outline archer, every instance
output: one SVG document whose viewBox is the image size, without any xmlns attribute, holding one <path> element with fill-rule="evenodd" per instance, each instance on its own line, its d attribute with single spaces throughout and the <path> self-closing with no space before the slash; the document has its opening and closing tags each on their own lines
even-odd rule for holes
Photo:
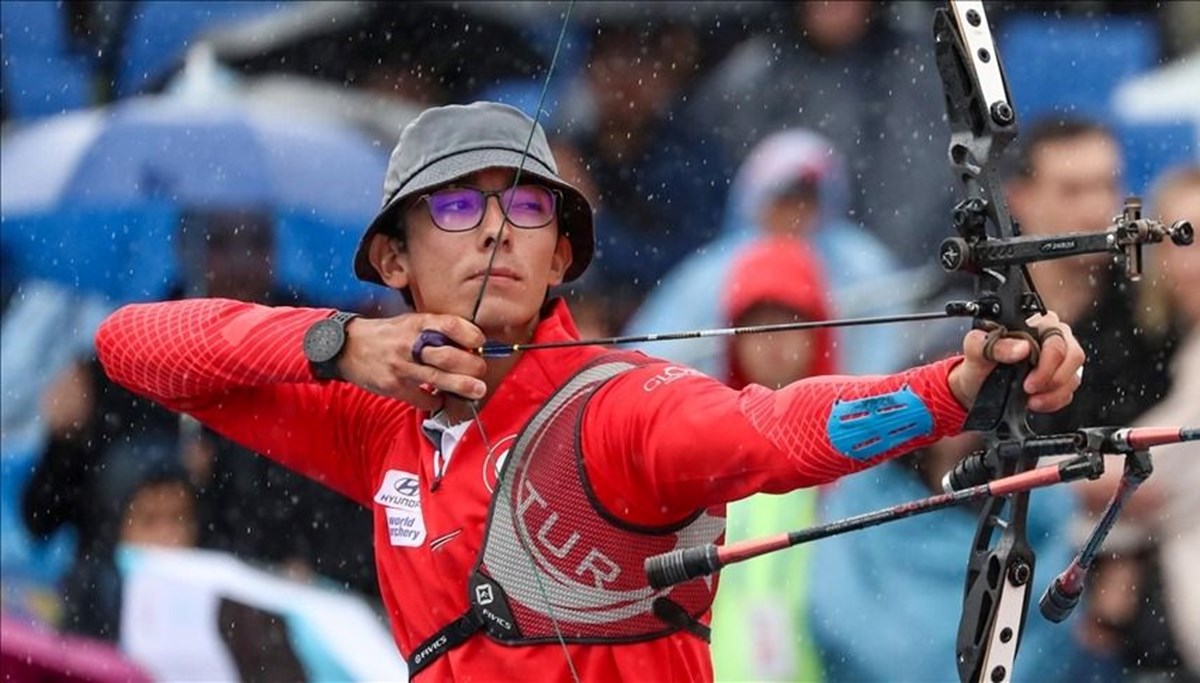
<svg viewBox="0 0 1200 683">
<path fill-rule="evenodd" d="M 811 377 L 774 390 L 752 384 L 739 392 L 687 368 L 635 354 L 588 346 L 542 349 L 486 359 L 474 351 L 489 341 L 508 345 L 578 340 L 570 313 L 547 289 L 583 274 L 595 248 L 591 208 L 584 196 L 559 176 L 541 127 L 516 109 L 491 102 L 429 109 L 403 130 L 388 167 L 381 210 L 364 235 L 354 262 L 358 277 L 400 291 L 416 311 L 388 319 L 368 319 L 326 309 L 274 308 L 229 300 L 205 299 L 126 306 L 107 319 L 96 336 L 99 357 L 112 379 L 344 494 L 372 510 L 379 581 L 395 640 L 414 674 L 430 671 L 429 679 L 711 679 L 706 622 L 717 582 L 692 581 L 655 592 L 642 572 L 644 559 L 680 547 L 712 542 L 722 536 L 724 504 L 760 492 L 781 492 L 828 482 L 958 433 L 984 380 L 998 363 L 1019 363 L 1036 351 L 1032 341 L 967 333 L 962 355 L 886 377 Z M 1037 362 L 1023 384 L 1032 410 L 1054 412 L 1070 402 L 1084 357 L 1070 330 L 1051 313 L 1032 320 L 1041 342 Z"/>
</svg>

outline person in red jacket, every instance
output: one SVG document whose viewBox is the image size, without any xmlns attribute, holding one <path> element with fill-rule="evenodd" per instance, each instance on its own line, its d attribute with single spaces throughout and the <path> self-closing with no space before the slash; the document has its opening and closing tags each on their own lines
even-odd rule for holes
<svg viewBox="0 0 1200 683">
<path fill-rule="evenodd" d="M 680 365 L 592 346 L 543 349 L 484 360 L 475 350 L 489 340 L 507 344 L 567 341 L 579 338 L 568 310 L 548 289 L 582 274 L 594 250 L 591 209 L 583 195 L 559 177 L 542 129 L 518 110 L 493 102 L 428 109 L 403 129 L 385 178 L 383 208 L 364 235 L 354 263 L 358 277 L 401 291 L 415 311 L 387 319 L 367 319 L 324 309 L 270 307 L 229 300 L 192 300 L 124 306 L 104 322 L 97 335 L 98 355 L 112 379 L 348 496 L 372 510 L 379 585 L 396 643 L 414 674 L 430 680 L 707 680 L 713 676 L 704 630 L 715 582 L 700 578 L 658 591 L 649 586 L 641 565 L 649 555 L 717 540 L 723 531 L 723 504 L 760 492 L 783 492 L 834 480 L 960 431 L 966 411 L 995 362 L 985 358 L 982 332 L 968 333 L 961 356 L 885 377 L 812 377 L 775 390 L 752 384 L 738 391 Z M 1084 358 L 1069 329 L 1051 314 L 1036 323 L 1046 335 L 1039 362 L 1026 381 L 1032 410 L 1055 410 L 1069 403 Z M 1027 342 L 1005 338 L 993 348 L 996 362 L 1018 362 L 1031 351 Z"/>
</svg>

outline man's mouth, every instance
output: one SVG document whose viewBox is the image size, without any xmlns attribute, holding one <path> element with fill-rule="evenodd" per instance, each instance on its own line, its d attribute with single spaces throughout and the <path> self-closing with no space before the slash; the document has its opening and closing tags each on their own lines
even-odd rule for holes
<svg viewBox="0 0 1200 683">
<path fill-rule="evenodd" d="M 489 280 L 493 279 L 520 280 L 515 271 L 501 267 L 495 267 L 491 269 L 489 276 L 487 269 L 481 269 L 475 272 L 469 279 L 474 280 L 482 280 L 486 274 Z"/>
</svg>

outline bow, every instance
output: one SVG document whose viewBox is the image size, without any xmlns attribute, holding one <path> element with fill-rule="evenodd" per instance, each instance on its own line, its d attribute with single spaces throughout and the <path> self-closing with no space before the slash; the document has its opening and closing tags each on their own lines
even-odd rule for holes
<svg viewBox="0 0 1200 683">
<path fill-rule="evenodd" d="M 966 459 L 946 477 L 947 493 L 795 532 L 723 546 L 709 545 L 675 551 L 647 560 L 646 571 L 652 586 L 661 587 L 714 572 L 725 566 L 802 543 L 932 511 L 971 500 L 984 500 L 968 562 L 963 608 L 955 653 L 961 680 L 1002 682 L 1010 679 L 1027 612 L 1035 558 L 1025 533 L 1030 490 L 1102 474 L 1105 454 L 1126 454 L 1125 473 L 1100 521 L 1077 556 L 1041 599 L 1042 615 L 1053 621 L 1064 620 L 1080 597 L 1088 567 L 1125 501 L 1150 473 L 1149 447 L 1200 438 L 1200 429 L 1083 428 L 1071 434 L 1037 436 L 1027 424 L 1027 398 L 1022 385 L 1037 356 L 1017 365 L 998 365 L 984 383 L 963 428 L 984 434 L 984 450 Z M 950 130 L 949 161 L 967 196 L 954 209 L 953 222 L 957 235 L 942 242 L 937 259 L 945 270 L 968 272 L 976 277 L 975 300 L 948 304 L 947 313 L 969 314 L 993 341 L 1001 337 L 1025 338 L 1038 348 L 1037 332 L 1025 321 L 1045 309 L 1026 268 L 1027 263 L 1107 252 L 1124 262 L 1126 275 L 1135 281 L 1141 274 L 1143 245 L 1169 239 L 1179 247 L 1193 243 L 1192 226 L 1182 221 L 1170 226 L 1142 217 L 1140 201 L 1131 197 L 1108 231 L 1039 238 L 1021 235 L 1007 208 L 996 167 L 1004 148 L 1017 136 L 1016 117 L 981 0 L 950 0 L 948 9 L 936 9 L 934 24 L 935 54 L 943 84 Z M 1063 463 L 1038 468 L 1040 456 L 1074 455 Z M 830 321 L 826 325 L 865 324 L 861 321 Z M 704 335 L 695 332 L 658 336 L 664 338 Z M 744 329 L 711 332 L 744 334 Z M 868 322 L 897 322 L 896 317 Z"/>
<path fill-rule="evenodd" d="M 1119 430 L 1114 427 L 1089 427 L 1067 435 L 1038 436 L 1028 426 L 1024 380 L 1036 360 L 1016 365 L 998 365 L 985 382 L 967 418 L 965 429 L 982 433 L 985 447 L 947 475 L 947 493 L 796 532 L 724 546 L 707 545 L 665 554 L 647 561 L 647 576 L 654 587 L 666 586 L 777 550 L 978 499 L 985 499 L 967 566 L 964 604 L 955 651 L 961 681 L 1009 681 L 1026 618 L 1035 558 L 1025 535 L 1031 490 L 1104 473 L 1104 454 L 1126 454 L 1126 471 L 1102 518 L 1073 563 L 1057 578 L 1040 602 L 1044 616 L 1057 623 L 1067 616 L 1081 595 L 1087 570 L 1122 506 L 1151 471 L 1148 447 L 1199 439 L 1199 430 Z M 1037 349 L 1038 338 L 1026 319 L 1046 311 L 1025 266 L 1030 262 L 1107 252 L 1124 261 L 1127 276 L 1135 281 L 1141 275 L 1141 246 L 1168 239 L 1180 246 L 1193 244 L 1193 229 L 1186 221 L 1167 225 L 1142 217 L 1140 200 L 1131 198 L 1106 232 L 1065 234 L 1044 238 L 1021 236 L 1004 200 L 996 167 L 1003 150 L 1016 137 L 1016 118 L 983 6 L 980 0 L 950 0 L 948 10 L 936 10 L 934 25 L 937 66 L 942 78 L 950 129 L 949 160 L 967 195 L 954 209 L 955 236 L 942 242 L 937 260 L 947 271 L 964 271 L 976 276 L 976 299 L 947 305 L 947 313 L 971 314 L 977 327 L 988 330 L 991 340 L 1005 336 L 1025 338 Z M 1037 467 L 1039 456 L 1074 455 L 1073 459 L 1053 466 Z M 861 320 L 833 320 L 826 325 L 867 324 Z M 715 330 L 715 334 L 743 334 L 746 330 Z M 896 322 L 895 318 L 878 318 L 868 322 Z"/>
<path fill-rule="evenodd" d="M 714 572 L 727 565 L 801 543 L 977 499 L 985 500 L 968 562 L 964 601 L 956 654 L 961 679 L 999 683 L 1010 678 L 1028 608 L 1035 558 L 1025 533 L 1030 490 L 1102 474 L 1105 454 L 1126 454 L 1126 475 L 1084 549 L 1042 600 L 1042 613 L 1056 622 L 1067 616 L 1082 591 L 1085 572 L 1125 500 L 1150 472 L 1149 447 L 1200 438 L 1197 429 L 1084 428 L 1070 434 L 1042 436 L 1029 429 L 1023 381 L 1033 365 L 1028 361 L 1015 365 L 998 365 L 987 379 L 969 413 L 964 429 L 983 433 L 985 448 L 959 465 L 947 478 L 947 493 L 801 531 L 724 546 L 711 545 L 674 551 L 648 560 L 646 569 L 651 585 L 658 588 Z M 1177 245 L 1192 244 L 1192 226 L 1182 221 L 1170 226 L 1142 217 L 1140 201 L 1129 199 L 1109 230 L 1041 238 L 1022 236 L 1008 211 L 996 167 L 1000 154 L 1017 135 L 1015 113 L 981 0 L 949 0 L 949 8 L 936 10 L 933 29 L 939 73 L 942 77 L 950 127 L 949 159 L 966 195 L 952 213 L 956 236 L 943 241 L 937 258 L 945 270 L 970 273 L 977 279 L 974 300 L 948 303 L 944 312 L 597 339 L 541 344 L 488 344 L 473 350 L 486 357 L 564 346 L 642 342 L 823 327 L 888 323 L 967 315 L 992 338 L 1013 337 L 1029 340 L 1036 350 L 1038 339 L 1026 319 L 1046 310 L 1026 269 L 1028 263 L 1094 253 L 1110 253 L 1125 263 L 1126 275 L 1135 280 L 1141 275 L 1142 245 L 1170 240 Z M 417 348 L 448 343 L 440 334 L 425 330 Z M 490 259 L 471 315 L 473 321 L 483 300 L 491 269 Z M 1050 455 L 1074 455 L 1063 463 L 1038 467 L 1038 459 Z M 544 99 L 558 53 L 557 47 L 541 92 Z M 558 635 L 574 678 L 579 681 L 562 634 Z M 559 40 L 561 45 L 572 7 L 568 6 Z M 476 409 L 471 405 L 474 419 L 487 443 Z M 533 125 L 536 129 L 543 102 L 539 101 Z M 513 184 L 520 180 L 524 155 Z M 500 242 L 499 234 L 491 255 L 493 260 Z"/>
</svg>

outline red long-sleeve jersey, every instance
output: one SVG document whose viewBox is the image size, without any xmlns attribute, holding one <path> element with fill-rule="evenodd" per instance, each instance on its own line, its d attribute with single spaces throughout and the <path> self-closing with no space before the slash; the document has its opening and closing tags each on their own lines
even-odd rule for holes
<svg viewBox="0 0 1200 683">
<path fill-rule="evenodd" d="M 503 456 L 534 411 L 582 365 L 606 351 L 594 346 L 524 353 L 479 412 L 482 430 L 472 425 L 458 444 L 438 487 L 432 489 L 434 446 L 420 428 L 426 414 L 402 402 L 373 394 L 345 382 L 316 382 L 301 349 L 305 329 L 332 312 L 324 309 L 274 308 L 226 300 L 190 300 L 122 307 L 103 324 L 96 337 L 99 357 L 111 379 L 174 410 L 189 413 L 221 434 L 329 486 L 372 510 L 380 589 L 398 648 L 404 654 L 467 610 L 467 579 L 482 541 L 490 497 Z M 586 471 L 600 504 L 633 524 L 664 526 L 695 511 L 760 492 L 780 492 L 827 482 L 960 431 L 966 413 L 949 391 L 947 376 L 956 358 L 888 377 L 812 377 L 775 392 L 754 385 L 738 392 L 687 368 L 663 362 L 632 369 L 600 388 L 585 411 L 580 435 Z M 569 678 L 568 656 L 583 680 L 708 680 L 713 676 L 706 646 L 690 634 L 680 634 L 632 644 L 504 646 L 479 634 L 434 662 L 423 676 L 431 680 L 548 680 Z M 579 338 L 565 305 L 558 301 L 536 330 L 534 342 Z M 885 415 L 902 403 L 919 418 L 898 429 Z M 403 488 L 405 511 L 390 497 Z"/>
</svg>

